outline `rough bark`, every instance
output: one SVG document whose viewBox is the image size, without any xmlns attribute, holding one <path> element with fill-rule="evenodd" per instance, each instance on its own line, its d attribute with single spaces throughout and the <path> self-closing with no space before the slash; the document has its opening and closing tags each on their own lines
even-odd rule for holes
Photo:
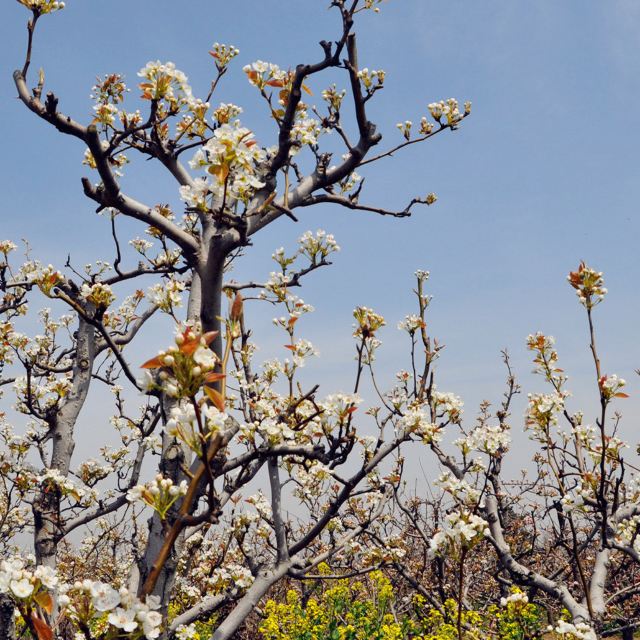
<svg viewBox="0 0 640 640">
<path fill-rule="evenodd" d="M 13 613 L 14 611 L 14 607 L 11 599 L 6 594 L 0 594 L 0 640 L 15 640 L 15 629 Z"/>
<path fill-rule="evenodd" d="M 169 519 L 162 521 L 155 511 L 149 519 L 149 534 L 144 556 L 139 564 L 139 576 L 138 589 L 140 590 L 153 566 L 165 541 L 167 526 L 172 514 L 176 512 L 178 508 L 175 504 L 169 513 Z M 177 484 L 185 477 L 182 469 L 189 466 L 190 456 L 183 446 L 167 433 L 163 433 L 163 442 L 162 461 L 160 465 L 160 472 Z M 166 613 L 175 579 L 175 575 L 185 535 L 180 535 L 177 540 L 167 561 L 163 567 L 152 594 L 160 596 L 164 615 Z M 165 414 L 171 408 L 165 403 Z"/>
<path fill-rule="evenodd" d="M 96 347 L 96 340 L 93 326 L 80 317 L 76 338 L 76 356 L 73 369 L 72 386 L 64 403 L 50 420 L 52 450 L 49 467 L 56 470 L 64 476 L 68 474 L 75 445 L 74 438 L 74 429 L 79 415 L 85 403 L 90 386 Z M 50 489 L 42 492 L 33 503 L 34 521 L 34 539 L 36 563 L 55 568 L 56 549 L 59 535 L 59 510 L 60 496 L 58 491 Z"/>
<path fill-rule="evenodd" d="M 204 241 L 210 247 L 207 258 L 200 267 L 199 272 L 194 274 L 188 308 L 189 320 L 197 316 L 201 320 L 203 331 L 220 331 L 220 318 L 222 314 L 222 290 L 225 255 L 219 237 L 214 235 L 216 229 L 212 228 L 208 230 L 211 235 L 205 234 Z M 151 517 L 149 523 L 149 536 L 144 556 L 139 564 L 140 575 L 139 590 L 143 585 L 156 560 L 165 541 L 167 526 L 171 519 L 171 511 L 168 519 L 163 522 L 156 513 Z M 173 439 L 164 433 L 161 472 L 178 484 L 185 477 L 182 469 L 189 466 L 191 456 Z M 152 593 L 161 597 L 164 615 L 169 603 L 184 540 L 184 531 L 178 538 L 167 561 L 164 565 Z M 222 356 L 222 339 L 219 335 L 211 345 L 218 356 Z M 175 505 L 176 513 L 179 506 Z"/>
</svg>

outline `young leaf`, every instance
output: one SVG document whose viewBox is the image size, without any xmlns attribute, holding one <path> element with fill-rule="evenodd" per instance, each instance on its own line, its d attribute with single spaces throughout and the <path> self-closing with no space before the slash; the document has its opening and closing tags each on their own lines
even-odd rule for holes
<svg viewBox="0 0 640 640">
<path fill-rule="evenodd" d="M 243 300 L 242 295 L 238 292 L 235 297 L 231 307 L 230 316 L 231 321 L 237 321 L 241 318 L 243 311 Z"/>
<path fill-rule="evenodd" d="M 41 591 L 34 596 L 34 600 L 49 614 L 51 614 L 53 609 L 53 599 L 50 593 Z"/>
<path fill-rule="evenodd" d="M 30 617 L 32 625 L 36 632 L 38 640 L 53 640 L 54 636 L 51 627 L 43 620 L 37 617 L 33 611 Z"/>
<path fill-rule="evenodd" d="M 146 361 L 143 365 L 142 363 L 141 368 L 146 369 L 150 369 L 161 368 L 163 365 L 162 361 L 161 361 L 159 356 L 158 356 Z"/>
<path fill-rule="evenodd" d="M 209 372 L 205 377 L 205 382 L 207 383 L 211 383 L 219 381 L 224 379 L 226 376 L 225 374 L 216 372 Z"/>
<path fill-rule="evenodd" d="M 224 412 L 224 401 L 222 395 L 216 390 L 208 386 L 205 386 L 204 389 L 205 392 L 214 405 L 220 412 Z"/>
</svg>

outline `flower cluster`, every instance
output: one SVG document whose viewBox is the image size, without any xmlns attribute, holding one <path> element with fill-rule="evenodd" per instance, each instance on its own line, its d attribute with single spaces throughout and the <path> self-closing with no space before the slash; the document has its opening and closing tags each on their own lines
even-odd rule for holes
<svg viewBox="0 0 640 640">
<path fill-rule="evenodd" d="M 28 570 L 25 563 L 21 558 L 15 557 L 0 561 L 0 593 L 11 593 L 15 598 L 26 599 L 36 594 L 43 589 L 53 589 L 58 583 L 58 579 L 54 572 L 51 568 L 42 566 L 37 568 L 35 571 Z"/>
<path fill-rule="evenodd" d="M 172 313 L 174 309 L 182 305 L 182 299 L 181 294 L 185 289 L 185 285 L 182 281 L 171 278 L 162 283 L 158 283 L 149 288 L 147 295 L 150 302 L 166 313 Z"/>
<path fill-rule="evenodd" d="M 196 409 L 193 404 L 184 402 L 170 410 L 170 418 L 165 427 L 165 431 L 170 435 L 177 438 L 183 442 L 200 457 L 203 452 L 203 444 L 214 434 L 224 429 L 228 416 L 211 405 L 201 405 L 198 409 L 199 416 L 196 413 Z"/>
<path fill-rule="evenodd" d="M 430 135 L 433 131 L 434 125 L 428 121 L 427 117 L 423 116 L 420 121 L 419 133 L 424 136 Z"/>
<path fill-rule="evenodd" d="M 153 243 L 148 241 L 143 238 L 136 237 L 136 238 L 129 240 L 129 244 L 134 248 L 134 250 L 143 255 L 153 247 Z"/>
<path fill-rule="evenodd" d="M 297 253 L 308 258 L 313 266 L 321 262 L 331 254 L 340 251 L 340 247 L 332 234 L 327 234 L 323 229 L 318 229 L 314 235 L 311 231 L 305 232 L 298 240 L 299 248 Z"/>
<path fill-rule="evenodd" d="M 316 145 L 319 137 L 323 130 L 321 124 L 317 119 L 308 117 L 300 117 L 295 120 L 291 128 L 290 138 L 294 144 L 291 150 L 294 154 L 298 147 L 305 145 Z"/>
<path fill-rule="evenodd" d="M 428 193 L 424 201 L 428 206 L 430 206 L 436 202 L 438 198 L 436 194 L 432 192 L 431 192 L 429 193 Z"/>
<path fill-rule="evenodd" d="M 636 552 L 640 553 L 640 536 L 638 535 L 640 532 L 640 516 L 636 515 L 619 523 L 616 528 L 616 541 L 620 544 L 632 547 Z"/>
<path fill-rule="evenodd" d="M 259 60 L 243 67 L 243 71 L 247 76 L 250 83 L 262 90 L 266 87 L 284 87 L 289 74 L 277 65 Z"/>
<path fill-rule="evenodd" d="M 93 123 L 97 123 L 105 125 L 113 125 L 115 121 L 115 117 L 119 114 L 118 105 L 123 102 L 125 92 L 128 90 L 120 74 L 108 74 L 104 79 L 99 77 L 96 84 L 92 88 L 93 92 L 91 97 L 95 98 L 96 102 L 93 108 L 94 112 L 94 116 Z M 126 116 L 122 114 L 120 118 L 123 122 Z"/>
<path fill-rule="evenodd" d="M 242 590 L 249 588 L 254 583 L 254 578 L 249 569 L 241 565 L 234 562 L 228 562 L 223 566 L 217 567 L 212 570 L 206 570 L 207 575 L 203 577 L 207 587 L 207 591 L 214 594 L 221 593 L 233 587 Z M 196 569 L 194 577 L 199 578 L 198 571 Z"/>
<path fill-rule="evenodd" d="M 550 426 L 557 424 L 558 419 L 557 414 L 564 410 L 564 394 L 552 393 L 550 394 L 528 394 L 528 408 L 526 414 L 526 422 L 527 426 L 542 430 L 546 432 Z"/>
<path fill-rule="evenodd" d="M 221 125 L 229 123 L 243 112 L 242 108 L 232 103 L 222 103 L 213 111 L 213 117 L 218 124 Z"/>
<path fill-rule="evenodd" d="M 399 330 L 407 331 L 411 335 L 415 334 L 417 330 L 418 331 L 426 327 L 424 320 L 418 315 L 414 314 L 406 315 L 404 320 L 399 322 L 397 326 Z"/>
<path fill-rule="evenodd" d="M 596 640 L 597 637 L 591 626 L 585 623 L 575 623 L 577 624 L 570 623 L 564 620 L 560 620 L 557 625 L 553 630 L 558 634 L 568 639 L 577 640 Z"/>
<path fill-rule="evenodd" d="M 457 424 L 461 422 L 463 410 L 462 411 L 463 403 L 461 398 L 450 392 L 446 393 L 435 391 L 432 392 L 432 402 L 434 410 L 438 415 L 446 415 L 452 423 Z"/>
<path fill-rule="evenodd" d="M 208 52 L 216 60 L 216 66 L 220 71 L 227 66 L 231 60 L 237 56 L 240 52 L 238 48 L 231 45 L 227 45 L 216 42 L 212 45 L 212 49 Z"/>
<path fill-rule="evenodd" d="M 246 203 L 253 193 L 265 184 L 257 178 L 258 166 L 266 159 L 266 152 L 256 144 L 253 134 L 250 130 L 240 126 L 239 120 L 223 124 L 216 129 L 210 140 L 197 152 L 189 163 L 192 169 L 203 169 L 214 178 L 211 182 L 204 178 L 197 179 L 193 185 L 185 185 L 180 188 L 181 198 L 191 207 L 203 210 L 216 208 L 212 200 L 223 202 L 225 198 L 238 199 Z"/>
<path fill-rule="evenodd" d="M 209 348 L 210 343 L 214 340 L 219 332 L 210 332 L 202 334 L 197 334 L 188 326 L 184 331 L 178 331 L 175 340 L 176 344 L 171 346 L 143 364 L 142 368 L 148 370 L 159 370 L 156 377 L 148 373 L 141 383 L 146 390 L 158 388 L 171 397 L 180 398 L 194 398 L 203 385 L 219 380 L 221 374 L 212 373 L 218 361 L 217 355 Z"/>
<path fill-rule="evenodd" d="M 115 296 L 110 286 L 103 283 L 98 282 L 90 285 L 85 283 L 82 286 L 80 295 L 83 299 L 101 309 L 106 309 L 115 300 Z"/>
<path fill-rule="evenodd" d="M 188 625 L 180 625 L 176 630 L 175 635 L 178 640 L 199 640 L 199 636 L 200 637 L 194 624 L 193 623 Z"/>
<path fill-rule="evenodd" d="M 627 443 L 615 435 L 606 435 L 604 445 L 604 457 L 608 460 L 615 463 L 620 459 L 621 450 L 630 447 Z M 603 452 L 602 441 L 599 439 L 594 441 L 589 451 L 591 458 L 597 465 L 603 457 Z"/>
<path fill-rule="evenodd" d="M 5 258 L 9 253 L 13 251 L 17 248 L 16 244 L 9 240 L 0 241 L 0 253 L 4 254 Z"/>
<path fill-rule="evenodd" d="M 197 136 L 203 138 L 207 133 L 210 128 L 206 120 L 207 113 L 210 107 L 209 102 L 205 102 L 198 98 L 191 97 L 186 102 L 186 112 L 176 126 L 176 130 L 180 137 L 185 134 L 190 140 Z"/>
<path fill-rule="evenodd" d="M 15 406 L 16 410 L 29 415 L 32 407 L 36 406 L 41 409 L 51 409 L 59 403 L 59 401 L 67 395 L 71 387 L 71 383 L 70 374 L 59 377 L 51 374 L 45 378 L 41 378 L 39 383 L 32 379 L 28 380 L 26 376 L 19 376 L 14 380 L 13 388 L 16 394 L 18 400 Z M 27 349 L 34 354 L 33 350 Z M 37 355 L 45 355 L 41 353 Z"/>
<path fill-rule="evenodd" d="M 384 83 L 386 72 L 383 70 L 370 70 L 367 68 L 363 68 L 357 72 L 357 76 L 367 91 L 371 91 L 372 89 L 381 87 Z"/>
<path fill-rule="evenodd" d="M 107 161 L 114 169 L 115 176 L 123 176 L 122 169 L 129 161 L 125 153 L 119 153 L 117 154 L 108 156 Z M 87 148 L 84 153 L 82 164 L 87 166 L 93 170 L 97 170 L 97 163 L 91 151 Z M 109 144 L 107 140 L 101 140 L 101 146 L 103 151 L 107 151 L 109 147 Z"/>
<path fill-rule="evenodd" d="M 374 336 L 375 332 L 384 326 L 386 323 L 383 317 L 367 307 L 357 307 L 353 313 L 356 323 L 354 333 L 353 332 L 354 337 L 360 337 L 366 339 Z"/>
<path fill-rule="evenodd" d="M 534 372 L 543 375 L 547 381 L 553 384 L 558 389 L 566 381 L 566 377 L 561 369 L 557 367 L 558 355 L 555 349 L 555 339 L 551 336 L 547 336 L 540 332 L 535 334 L 531 334 L 526 338 L 527 349 L 535 353 L 535 356 L 533 361 L 536 366 Z"/>
<path fill-rule="evenodd" d="M 628 398 L 627 394 L 620 390 L 626 386 L 626 381 L 614 374 L 610 375 L 604 375 L 599 379 L 598 384 L 603 398 L 608 401 L 615 397 L 622 398 Z"/>
<path fill-rule="evenodd" d="M 339 182 L 339 186 L 341 194 L 345 194 L 350 192 L 359 185 L 361 186 L 363 178 L 357 172 L 353 172 L 347 176 Z"/>
<path fill-rule="evenodd" d="M 48 14 L 65 8 L 65 2 L 54 0 L 18 0 L 21 4 L 32 11 L 37 14 Z"/>
<path fill-rule="evenodd" d="M 413 121 L 407 120 L 406 121 L 397 123 L 396 126 L 402 134 L 405 139 L 409 141 L 411 137 L 411 129 L 413 125 Z"/>
<path fill-rule="evenodd" d="M 567 278 L 570 284 L 575 290 L 581 304 L 590 309 L 603 300 L 608 290 L 604 286 L 603 274 L 594 270 L 583 262 L 581 262 L 576 272 L 570 272 Z"/>
<path fill-rule="evenodd" d="M 343 100 L 346 95 L 346 90 L 337 90 L 336 85 L 334 84 L 327 89 L 323 90 L 321 93 L 322 98 L 328 103 L 330 112 L 337 112 L 340 110 L 341 104 Z"/>
<path fill-rule="evenodd" d="M 578 491 L 574 492 L 570 492 L 563 495 L 560 501 L 562 509 L 567 513 L 569 513 L 583 508 L 585 503 L 585 492 L 587 496 L 589 492 Z"/>
<path fill-rule="evenodd" d="M 447 515 L 445 519 L 445 527 L 436 533 L 430 542 L 430 547 L 432 552 L 440 555 L 458 550 L 463 550 L 470 549 L 481 541 L 484 537 L 489 535 L 488 523 L 480 517 L 466 510 L 455 511 Z"/>
<path fill-rule="evenodd" d="M 434 483 L 451 496 L 460 504 L 475 507 L 480 497 L 480 491 L 471 485 L 466 480 L 457 478 L 449 471 L 444 471 Z"/>
<path fill-rule="evenodd" d="M 187 493 L 188 486 L 185 480 L 176 486 L 170 478 L 165 478 L 159 473 L 153 480 L 143 485 L 137 485 L 128 491 L 127 498 L 130 502 L 141 501 L 153 509 L 164 519 L 169 509 L 179 498 Z"/>
<path fill-rule="evenodd" d="M 485 425 L 481 425 L 470 432 L 467 436 L 455 441 L 465 456 L 474 450 L 493 456 L 504 453 L 509 449 L 511 442 L 511 438 L 509 428 L 505 425 L 497 425 L 493 426 Z"/>
<path fill-rule="evenodd" d="M 109 631 L 115 636 L 120 637 L 125 633 L 130 638 L 145 638 L 152 640 L 159 637 L 161 630 L 162 616 L 157 610 L 160 605 L 159 597 L 148 596 L 145 602 L 140 601 L 124 587 L 117 590 L 108 584 L 87 579 L 70 585 L 63 585 L 59 602 L 65 609 L 66 616 L 81 626 L 85 626 L 96 619 L 104 619 L 105 615 Z"/>
<path fill-rule="evenodd" d="M 175 219 L 175 215 L 168 204 L 158 204 L 152 208 L 153 213 L 167 220 L 172 221 Z M 153 237 L 160 238 L 163 236 L 162 231 L 155 227 L 151 226 L 146 229 L 147 234 Z"/>
<path fill-rule="evenodd" d="M 377 5 L 381 4 L 383 0 L 364 0 L 364 4 L 363 8 L 368 10 L 372 10 L 376 13 L 379 13 L 380 9 Z"/>
<path fill-rule="evenodd" d="M 107 477 L 114 469 L 113 465 L 107 464 L 108 465 L 101 464 L 96 458 L 90 458 L 81 463 L 76 473 L 86 485 L 91 486 L 95 484 L 99 481 Z"/>
<path fill-rule="evenodd" d="M 350 394 L 339 393 L 329 395 L 322 401 L 321 406 L 324 412 L 324 416 L 337 418 L 339 422 L 346 420 L 356 409 L 358 405 L 362 403 L 362 398 L 355 394 Z"/>
<path fill-rule="evenodd" d="M 428 109 L 433 119 L 437 122 L 442 125 L 444 118 L 444 123 L 448 126 L 454 126 L 460 122 L 464 116 L 460 113 L 458 102 L 455 98 L 450 98 L 445 101 L 434 102 L 428 105 Z M 464 115 L 468 115 L 471 110 L 471 102 L 466 102 L 464 106 Z"/>
<path fill-rule="evenodd" d="M 529 598 L 526 594 L 516 587 L 511 587 L 511 593 L 506 597 L 502 597 L 500 600 L 500 606 L 504 607 L 513 606 L 523 606 L 529 603 Z"/>
<path fill-rule="evenodd" d="M 92 96 L 100 104 L 118 104 L 123 102 L 125 93 L 127 88 L 120 74 L 110 74 L 102 78 L 98 77 L 97 82 L 92 88 L 93 92 Z"/>
<path fill-rule="evenodd" d="M 295 343 L 284 346 L 292 352 L 294 365 L 298 367 L 303 367 L 305 363 L 305 359 L 313 356 L 317 356 L 318 352 L 308 340 L 304 339 L 298 339 Z"/>
<path fill-rule="evenodd" d="M 168 101 L 172 110 L 177 110 L 180 104 L 188 102 L 192 97 L 192 92 L 185 74 L 176 68 L 173 62 L 162 63 L 158 60 L 148 62 L 146 66 L 138 72 L 138 76 L 145 80 L 138 85 L 142 91 L 142 98 L 155 101 L 162 100 Z"/>
<path fill-rule="evenodd" d="M 55 490 L 59 492 L 61 496 L 70 497 L 86 506 L 92 502 L 97 495 L 94 491 L 88 491 L 78 485 L 70 478 L 61 474 L 59 470 L 52 468 L 45 470 L 43 474 L 38 475 L 34 478 L 35 482 L 45 491 L 51 491 Z"/>
<path fill-rule="evenodd" d="M 9 595 L 13 600 L 19 612 L 28 616 L 31 621 L 37 620 L 38 629 L 52 631 L 42 616 L 35 616 L 34 611 L 38 609 L 51 615 L 55 598 L 63 619 L 76 623 L 79 628 L 88 629 L 100 620 L 105 630 L 114 637 L 145 638 L 152 640 L 160 636 L 162 617 L 158 610 L 160 603 L 159 598 L 150 595 L 145 602 L 139 600 L 125 588 L 116 589 L 108 584 L 87 579 L 70 584 L 61 581 L 54 569 L 44 566 L 30 567 L 22 558 L 15 557 L 0 561 L 0 593 Z"/>
<path fill-rule="evenodd" d="M 441 433 L 439 427 L 431 421 L 430 417 L 427 413 L 427 408 L 423 407 L 414 407 L 406 412 L 401 420 L 401 424 L 403 428 L 421 437 L 425 444 L 429 444 L 433 442 L 437 442 L 441 437 Z"/>
</svg>

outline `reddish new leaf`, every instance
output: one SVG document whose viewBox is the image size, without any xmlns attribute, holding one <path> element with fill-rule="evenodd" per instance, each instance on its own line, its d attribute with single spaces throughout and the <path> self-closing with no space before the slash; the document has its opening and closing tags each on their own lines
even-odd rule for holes
<svg viewBox="0 0 640 640">
<path fill-rule="evenodd" d="M 163 367 L 163 363 L 158 355 L 155 357 L 147 361 L 143 364 L 142 363 L 141 368 L 146 369 L 154 369 Z"/>
<path fill-rule="evenodd" d="M 216 390 L 208 386 L 204 386 L 204 390 L 209 399 L 211 400 L 214 405 L 220 412 L 224 412 L 224 400 L 221 394 Z"/>
<path fill-rule="evenodd" d="M 243 300 L 242 295 L 238 292 L 235 297 L 231 307 L 230 316 L 231 321 L 238 321 L 242 315 L 243 311 Z"/>
<path fill-rule="evenodd" d="M 39 604 L 41 608 L 51 615 L 53 608 L 53 599 L 50 593 L 41 591 L 34 596 L 34 600 Z"/>
<path fill-rule="evenodd" d="M 206 345 L 210 345 L 213 340 L 218 336 L 219 332 L 217 331 L 210 331 L 212 332 L 207 332 L 200 336 L 187 340 L 180 346 L 180 350 L 183 354 L 188 355 L 192 355 L 200 345 L 203 339 Z"/>
<path fill-rule="evenodd" d="M 38 640 L 53 640 L 54 636 L 51 627 L 43 620 L 37 617 L 33 611 L 30 617 L 33 627 L 36 632 Z"/>
<path fill-rule="evenodd" d="M 205 377 L 205 382 L 207 383 L 211 383 L 219 381 L 224 379 L 226 376 L 225 374 L 216 372 L 209 372 Z"/>
</svg>

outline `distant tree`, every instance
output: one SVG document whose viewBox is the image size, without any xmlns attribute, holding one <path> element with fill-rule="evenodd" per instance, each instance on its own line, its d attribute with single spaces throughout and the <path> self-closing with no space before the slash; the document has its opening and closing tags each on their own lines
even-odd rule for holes
<svg viewBox="0 0 640 640">
<path fill-rule="evenodd" d="M 419 314 L 408 316 L 402 327 L 410 334 L 412 354 L 425 352 L 424 367 L 412 357 L 412 371 L 424 372 L 393 391 L 392 397 L 403 397 L 404 422 L 414 420 L 443 471 L 435 482 L 434 498 L 404 498 L 398 482 L 394 495 L 399 517 L 392 521 L 397 540 L 411 540 L 393 566 L 415 591 L 440 608 L 448 597 L 458 600 L 458 637 L 467 637 L 461 623 L 464 609 L 502 597 L 508 605 L 512 587 L 526 588 L 526 598 L 549 607 L 552 637 L 591 639 L 623 631 L 629 638 L 640 623 L 640 480 L 637 456 L 625 455 L 630 446 L 620 437 L 621 414 L 614 407 L 628 397 L 624 390 L 627 381 L 605 370 L 596 343 L 594 309 L 607 295 L 602 274 L 583 263 L 567 277 L 586 313 L 586 331 L 594 372 L 594 389 L 599 410 L 591 424 L 584 411 L 571 412 L 567 379 L 552 337 L 539 332 L 528 336 L 527 343 L 536 371 L 545 381 L 548 393 L 529 393 L 524 425 L 534 446 L 533 469 L 515 481 L 504 477 L 503 461 L 511 446 L 511 408 L 514 397 L 521 392 L 506 351 L 503 355 L 508 374 L 505 395 L 495 410 L 485 401 L 473 426 L 464 427 L 461 398 L 437 390 L 432 365 L 440 350 L 428 331 L 425 313 L 429 300 L 418 281 Z M 453 430 L 460 433 L 453 443 L 443 440 Z M 377 524 L 389 535 L 389 522 Z M 367 533 L 375 542 L 375 529 Z M 519 591 L 514 601 L 524 600 Z"/>
</svg>

